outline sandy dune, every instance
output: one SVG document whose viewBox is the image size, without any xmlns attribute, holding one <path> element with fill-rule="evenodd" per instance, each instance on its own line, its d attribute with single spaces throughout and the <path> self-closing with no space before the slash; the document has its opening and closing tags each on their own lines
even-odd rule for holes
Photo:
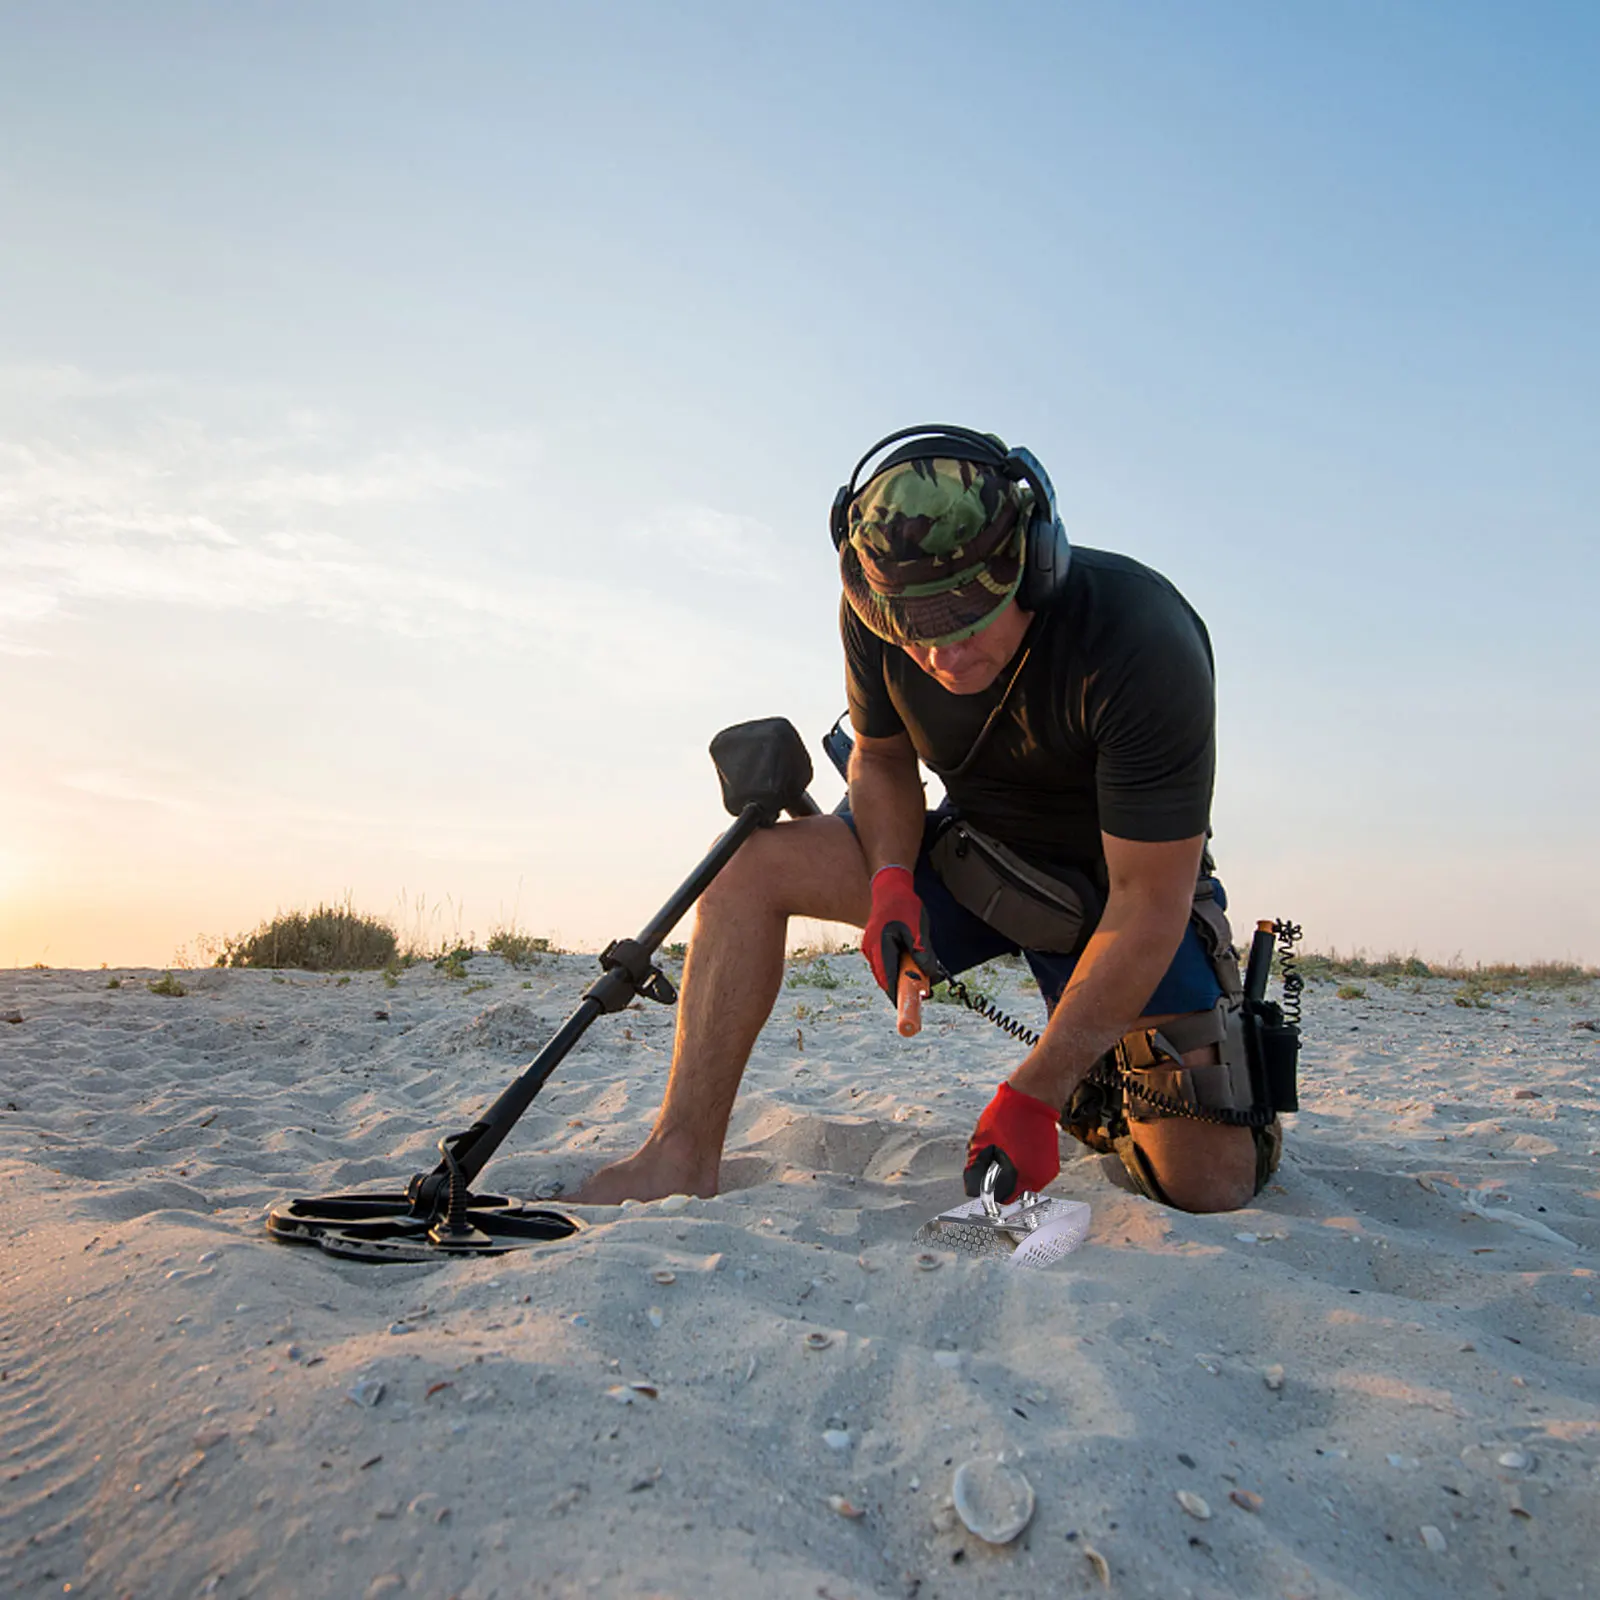
<svg viewBox="0 0 1600 1600">
<path fill-rule="evenodd" d="M 1167 1212 L 1109 1183 L 1099 1159 L 1070 1146 L 1057 1192 L 1093 1206 L 1089 1242 L 1045 1272 L 949 1255 L 918 1265 L 917 1226 L 957 1196 L 962 1142 L 1016 1047 L 974 1016 L 932 1006 L 923 1036 L 904 1043 L 853 956 L 796 968 L 745 1080 L 719 1199 L 578 1212 L 588 1224 L 573 1240 L 495 1260 L 364 1268 L 268 1241 L 261 1216 L 275 1199 L 397 1181 L 433 1163 L 433 1140 L 469 1121 L 571 1010 L 596 971 L 592 957 L 559 956 L 525 971 L 479 956 L 461 981 L 421 965 L 398 981 L 214 971 L 181 974 L 186 996 L 152 995 L 147 973 L 0 973 L 0 1093 L 1 1589 L 24 1596 L 371 1596 L 994 1597 L 1096 1594 L 1135 1596 L 1574 1596 L 1600 1589 L 1600 1182 L 1600 985 L 1462 1009 L 1436 980 L 1341 1002 L 1326 983 L 1308 989 L 1302 1104 L 1278 1180 L 1250 1211 L 1205 1219 Z M 648 1125 L 668 1063 L 672 1014 L 652 1006 L 597 1023 L 487 1171 L 485 1188 L 529 1196 L 633 1145 Z M 1003 1453 L 1033 1484 L 1038 1510 L 1014 1545 L 987 1547 L 959 1526 L 947 1502 L 957 1466 Z M 1005 1004 L 1036 1019 L 1039 1005 L 1014 967 L 985 974 Z"/>
</svg>

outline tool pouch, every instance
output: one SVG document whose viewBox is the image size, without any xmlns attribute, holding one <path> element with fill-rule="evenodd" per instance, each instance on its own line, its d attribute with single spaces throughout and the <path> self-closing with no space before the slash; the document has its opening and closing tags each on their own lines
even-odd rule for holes
<svg viewBox="0 0 1600 1600">
<path fill-rule="evenodd" d="M 952 816 L 941 827 L 928 854 L 931 863 L 956 901 L 1021 948 L 1063 954 L 1080 953 L 1103 912 L 1103 899 L 1087 875 L 1066 867 L 1047 872 L 1032 865 L 1011 849 Z"/>
</svg>

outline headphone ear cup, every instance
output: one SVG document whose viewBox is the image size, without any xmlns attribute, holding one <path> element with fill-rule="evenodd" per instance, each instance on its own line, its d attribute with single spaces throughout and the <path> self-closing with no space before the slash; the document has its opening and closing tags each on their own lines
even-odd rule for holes
<svg viewBox="0 0 1600 1600">
<path fill-rule="evenodd" d="M 1025 611 L 1035 613 L 1049 608 L 1063 591 L 1071 556 L 1070 546 L 1064 527 L 1059 518 L 1051 517 L 1045 505 L 1037 505 L 1028 525 L 1024 546 L 1025 560 L 1023 573 L 1016 596 L 1017 604 Z"/>
<path fill-rule="evenodd" d="M 833 545 L 836 551 L 842 549 L 848 533 L 847 515 L 850 498 L 851 498 L 849 485 L 842 485 L 837 492 L 830 513 L 829 524 Z"/>
</svg>

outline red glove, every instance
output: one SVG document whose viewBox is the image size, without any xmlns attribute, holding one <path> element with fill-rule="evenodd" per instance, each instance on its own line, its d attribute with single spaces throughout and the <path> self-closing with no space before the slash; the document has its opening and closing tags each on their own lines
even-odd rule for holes
<svg viewBox="0 0 1600 1600">
<path fill-rule="evenodd" d="M 915 890 L 912 872 L 904 866 L 892 865 L 881 868 L 873 877 L 871 911 L 862 939 L 862 948 L 878 984 L 892 1000 L 896 1000 L 901 957 L 908 954 L 931 984 L 945 975 L 932 951 L 927 912 Z"/>
<path fill-rule="evenodd" d="M 1041 1191 L 1060 1172 L 1059 1137 L 1059 1112 L 1043 1101 L 1003 1083 L 979 1119 L 969 1143 L 963 1185 L 968 1196 L 979 1196 L 986 1171 L 996 1161 L 1001 1169 L 994 1191 L 997 1200 L 1008 1204 L 1020 1190 Z"/>
</svg>

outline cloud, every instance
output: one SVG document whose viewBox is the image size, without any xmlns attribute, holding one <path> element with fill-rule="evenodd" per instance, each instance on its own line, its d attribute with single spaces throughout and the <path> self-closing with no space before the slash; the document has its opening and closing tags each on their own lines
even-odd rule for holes
<svg viewBox="0 0 1600 1600">
<path fill-rule="evenodd" d="M 99 379 L 70 368 L 0 368 L 0 557 L 8 580 L 0 606 L 0 651 L 18 654 L 48 649 L 53 629 L 95 607 L 183 606 L 217 611 L 290 612 L 409 639 L 450 640 L 477 650 L 552 657 L 615 681 L 653 666 L 656 641 L 669 641 L 679 664 L 713 670 L 733 641 L 683 603 L 661 593 L 622 593 L 601 579 L 541 570 L 537 536 L 521 552 L 485 551 L 477 530 L 557 522 L 540 501 L 538 441 L 514 430 L 371 440 L 346 418 L 232 391 L 188 393 L 164 378 Z M 662 534 L 704 563 L 739 561 L 751 574 L 769 570 L 776 541 L 761 524 L 703 508 L 665 515 Z"/>
<path fill-rule="evenodd" d="M 766 584 L 777 584 L 792 579 L 795 570 L 792 555 L 775 530 L 758 519 L 692 504 L 666 509 L 629 531 L 634 543 L 668 555 L 695 570 L 720 577 L 750 580 Z"/>
</svg>

